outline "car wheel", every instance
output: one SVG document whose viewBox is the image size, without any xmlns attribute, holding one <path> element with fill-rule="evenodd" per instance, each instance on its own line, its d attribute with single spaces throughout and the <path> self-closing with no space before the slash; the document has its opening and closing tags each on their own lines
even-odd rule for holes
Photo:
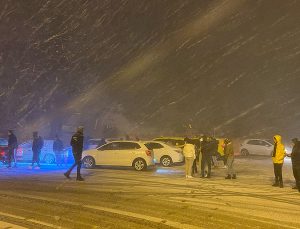
<svg viewBox="0 0 300 229">
<path fill-rule="evenodd" d="M 161 157 L 161 161 L 160 159 L 161 164 L 165 167 L 167 167 L 171 166 L 172 162 L 172 161 L 171 157 L 167 156 L 165 156 Z"/>
<path fill-rule="evenodd" d="M 95 166 L 95 159 L 93 157 L 89 156 L 85 157 L 84 157 L 82 161 L 83 167 L 90 169 L 88 168 L 94 168 Z"/>
<path fill-rule="evenodd" d="M 245 156 L 249 156 L 250 154 L 248 150 L 244 149 L 241 150 L 241 155 Z"/>
<path fill-rule="evenodd" d="M 44 159 L 45 163 L 50 164 L 56 163 L 55 162 L 55 156 L 51 154 L 46 154 L 44 157 Z"/>
<path fill-rule="evenodd" d="M 144 159 L 140 158 L 138 158 L 134 160 L 133 165 L 133 166 L 136 171 L 141 171 L 146 169 L 147 167 L 147 165 Z"/>
</svg>

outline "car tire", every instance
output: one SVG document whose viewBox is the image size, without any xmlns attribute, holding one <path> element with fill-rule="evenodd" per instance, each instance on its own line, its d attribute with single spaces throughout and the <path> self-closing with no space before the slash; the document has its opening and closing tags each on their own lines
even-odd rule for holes
<svg viewBox="0 0 300 229">
<path fill-rule="evenodd" d="M 137 171 L 147 170 L 145 169 L 147 169 L 147 165 L 145 160 L 141 158 L 138 158 L 134 160 L 132 164 L 133 168 Z"/>
<path fill-rule="evenodd" d="M 89 156 L 85 157 L 84 157 L 82 161 L 83 167 L 89 169 L 94 168 L 96 164 L 95 163 L 95 159 L 93 157 Z"/>
<path fill-rule="evenodd" d="M 160 161 L 163 167 L 170 167 L 172 164 L 172 160 L 170 156 L 166 156 L 166 155 L 162 157 L 161 157 Z"/>
<path fill-rule="evenodd" d="M 45 155 L 43 161 L 47 164 L 54 164 L 55 162 L 55 156 L 53 154 L 49 154 L 49 153 Z"/>
<path fill-rule="evenodd" d="M 250 154 L 248 150 L 246 149 L 242 149 L 241 151 L 241 155 L 245 156 L 249 156 Z"/>
</svg>

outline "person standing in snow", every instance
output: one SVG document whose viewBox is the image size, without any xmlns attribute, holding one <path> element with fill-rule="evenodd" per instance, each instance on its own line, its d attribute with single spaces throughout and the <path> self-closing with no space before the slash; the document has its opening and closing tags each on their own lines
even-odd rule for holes
<svg viewBox="0 0 300 229">
<path fill-rule="evenodd" d="M 185 144 L 183 150 L 184 158 L 185 156 L 185 177 L 188 178 L 193 178 L 191 174 L 192 174 L 192 169 L 193 163 L 196 157 L 195 152 L 195 147 L 190 139 L 186 137 L 185 140 L 184 138 Z"/>
<path fill-rule="evenodd" d="M 236 179 L 236 175 L 233 164 L 234 164 L 234 150 L 232 142 L 230 139 L 225 139 L 224 142 L 224 156 L 226 157 L 227 165 L 227 177 L 226 175 L 225 179 Z"/>
<path fill-rule="evenodd" d="M 274 139 L 274 149 L 272 154 L 272 158 L 274 169 L 275 183 L 271 186 L 283 188 L 282 168 L 283 167 L 284 159 L 286 155 L 285 148 L 283 144 L 282 143 L 282 137 L 279 135 L 275 135 L 273 139 Z"/>
<path fill-rule="evenodd" d="M 63 144 L 63 143 L 58 136 L 57 134 L 56 137 L 53 143 L 53 150 L 55 154 L 56 158 L 56 162 L 57 166 L 62 166 L 64 161 Z"/>
<path fill-rule="evenodd" d="M 296 186 L 292 188 L 294 189 L 298 189 L 299 193 L 300 191 L 300 142 L 297 138 L 293 138 L 295 139 L 292 139 L 293 146 L 292 153 L 287 156 L 291 157 L 293 173 L 296 182 Z"/>
<path fill-rule="evenodd" d="M 204 136 L 203 139 L 201 147 L 202 156 L 201 165 L 201 177 L 203 178 L 205 177 L 210 178 L 211 174 L 211 166 L 212 158 L 213 148 L 212 141 L 206 136 Z M 207 165 L 208 169 L 207 174 L 205 174 L 205 169 Z"/>
<path fill-rule="evenodd" d="M 28 168 L 32 169 L 34 165 L 35 162 L 37 165 L 36 169 L 40 169 L 40 154 L 44 144 L 43 138 L 40 136 L 38 136 L 38 132 L 33 132 L 33 137 L 32 150 L 33 154 L 32 163 L 30 167 Z"/>
<path fill-rule="evenodd" d="M 12 130 L 8 130 L 8 166 L 6 167 L 11 168 L 11 163 L 13 158 L 14 162 L 14 167 L 16 167 L 16 162 L 15 151 L 16 151 L 18 147 L 18 143 L 17 138 L 13 132 Z"/>
<path fill-rule="evenodd" d="M 72 147 L 72 151 L 75 162 L 74 163 L 69 169 L 68 171 L 64 173 L 64 176 L 70 179 L 70 175 L 74 167 L 77 166 L 77 180 L 80 181 L 84 181 L 84 179 L 82 177 L 80 172 L 81 166 L 82 155 L 84 138 L 83 131 L 83 127 L 78 127 L 78 128 L 75 134 L 72 136 L 71 141 L 70 143 Z"/>
</svg>

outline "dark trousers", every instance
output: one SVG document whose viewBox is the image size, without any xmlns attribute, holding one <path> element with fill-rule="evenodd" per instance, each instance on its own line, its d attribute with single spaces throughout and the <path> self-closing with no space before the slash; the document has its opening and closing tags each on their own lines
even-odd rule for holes
<svg viewBox="0 0 300 229">
<path fill-rule="evenodd" d="M 281 184 L 283 181 L 282 174 L 282 170 L 283 164 L 274 163 L 273 166 L 274 164 L 274 169 L 275 181 L 276 183 L 280 182 Z"/>
<path fill-rule="evenodd" d="M 82 154 L 77 154 L 73 153 L 73 156 L 75 161 L 74 163 L 69 169 L 66 173 L 69 174 L 71 173 L 75 166 L 77 166 L 77 178 L 80 178 L 81 176 L 80 169 L 81 171 L 81 160 Z"/>
<path fill-rule="evenodd" d="M 201 176 L 204 177 L 205 173 L 204 175 L 204 171 L 207 164 L 208 167 L 208 171 L 207 176 L 210 176 L 211 174 L 211 165 L 212 157 L 211 155 L 207 155 L 203 154 L 202 156 L 201 165 Z"/>
<path fill-rule="evenodd" d="M 197 166 L 196 161 L 197 163 L 197 159 L 194 159 L 192 169 L 192 174 L 194 174 L 198 172 Z"/>
<path fill-rule="evenodd" d="M 298 189 L 300 193 L 300 166 L 293 166 L 293 174 L 296 182 L 296 186 Z"/>
<path fill-rule="evenodd" d="M 16 165 L 15 153 L 15 149 L 13 148 L 11 149 L 9 149 L 8 154 L 8 166 L 11 167 L 11 165 L 12 159 Z"/>
<path fill-rule="evenodd" d="M 42 151 L 33 151 L 32 166 L 34 165 L 35 162 L 39 167 L 40 165 L 40 152 Z"/>
</svg>

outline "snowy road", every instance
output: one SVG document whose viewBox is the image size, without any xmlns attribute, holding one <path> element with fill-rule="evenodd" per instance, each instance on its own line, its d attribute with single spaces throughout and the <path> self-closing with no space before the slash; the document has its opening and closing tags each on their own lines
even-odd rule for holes
<svg viewBox="0 0 300 229">
<path fill-rule="evenodd" d="M 184 166 L 177 166 L 170 168 L 163 168 L 159 167 L 155 170 L 144 172 L 138 172 L 128 169 L 99 168 L 91 170 L 83 170 L 86 182 L 67 181 L 62 175 L 63 171 L 49 166 L 38 171 L 27 170 L 25 166 L 9 170 L 0 166 L 0 200 L 1 204 L 0 213 L 0 228 L 192 228 L 300 228 L 300 194 L 291 188 L 293 181 L 290 164 L 286 163 L 284 167 L 284 174 L 285 188 L 281 189 L 272 187 L 272 164 L 268 158 L 253 157 L 236 159 L 236 166 L 238 173 L 238 180 L 224 180 L 224 168 L 213 169 L 212 179 L 195 178 L 191 180 L 184 180 Z"/>
</svg>

